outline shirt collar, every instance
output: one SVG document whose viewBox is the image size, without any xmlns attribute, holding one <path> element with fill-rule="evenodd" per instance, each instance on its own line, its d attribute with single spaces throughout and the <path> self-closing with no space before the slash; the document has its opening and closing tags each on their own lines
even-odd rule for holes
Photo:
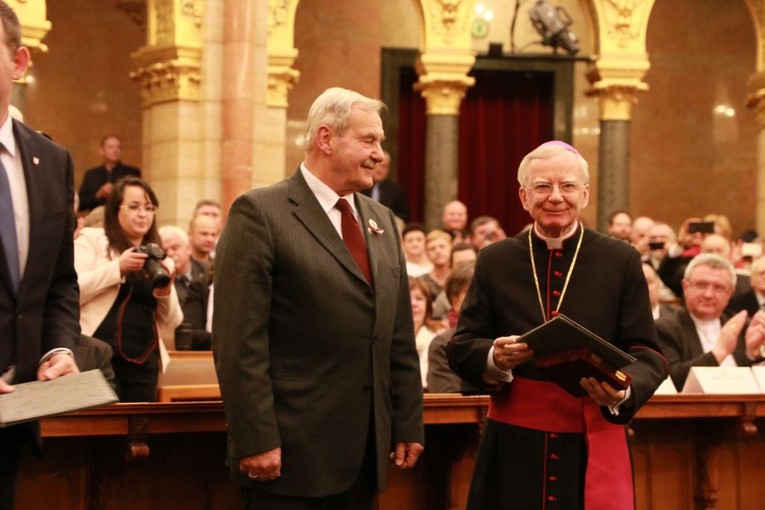
<svg viewBox="0 0 765 510">
<path fill-rule="evenodd" d="M 563 236 L 558 238 L 552 238 L 542 235 L 539 230 L 536 221 L 533 227 L 535 235 L 542 240 L 547 244 L 548 249 L 562 249 L 564 241 L 572 237 L 577 231 L 580 226 L 579 222 L 577 222 L 576 226 Z"/>
<path fill-rule="evenodd" d="M 16 146 L 13 131 L 13 127 L 12 118 L 9 111 L 5 121 L 0 127 L 0 142 L 8 153 L 15 158 L 16 156 Z"/>
<path fill-rule="evenodd" d="M 341 197 L 333 190 L 318 178 L 305 166 L 305 161 L 300 166 L 300 170 L 309 188 L 314 194 L 319 202 L 323 210 L 327 213 L 334 208 L 339 198 L 343 198 L 348 201 L 356 217 L 359 217 L 355 204 L 353 193 Z"/>
</svg>

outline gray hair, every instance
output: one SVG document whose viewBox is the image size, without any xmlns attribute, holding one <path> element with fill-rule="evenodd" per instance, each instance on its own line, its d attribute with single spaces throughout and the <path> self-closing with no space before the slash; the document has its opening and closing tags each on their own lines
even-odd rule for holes
<svg viewBox="0 0 765 510">
<path fill-rule="evenodd" d="M 357 92 L 338 87 L 334 87 L 326 90 L 315 100 L 309 110 L 306 125 L 305 146 L 307 151 L 313 146 L 318 129 L 320 125 L 326 125 L 341 136 L 349 126 L 351 111 L 354 105 L 359 105 L 362 109 L 375 111 L 379 114 L 386 109 L 385 104 L 381 101 L 369 98 Z"/>
<path fill-rule="evenodd" d="M 589 167 L 587 162 L 575 148 L 563 142 L 554 141 L 544 143 L 525 156 L 519 165 L 518 174 L 518 181 L 521 186 L 527 186 L 528 167 L 531 162 L 536 159 L 544 159 L 554 157 L 566 151 L 575 155 L 582 175 L 584 184 L 589 183 Z"/>
<path fill-rule="evenodd" d="M 164 225 L 158 229 L 158 233 L 161 240 L 163 240 L 168 236 L 175 235 L 179 237 L 184 245 L 190 245 L 190 240 L 188 234 L 184 229 L 178 226 L 174 225 Z"/>
<path fill-rule="evenodd" d="M 735 289 L 737 278 L 734 267 L 728 259 L 717 254 L 711 253 L 701 253 L 692 259 L 684 271 L 684 279 L 688 280 L 694 269 L 700 266 L 705 266 L 716 269 L 721 269 L 725 270 L 729 273 L 731 280 L 731 288 Z"/>
</svg>

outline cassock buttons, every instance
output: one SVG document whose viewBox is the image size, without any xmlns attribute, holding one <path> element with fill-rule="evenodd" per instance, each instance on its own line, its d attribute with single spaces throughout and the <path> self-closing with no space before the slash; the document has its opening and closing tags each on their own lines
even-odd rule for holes
<svg viewBox="0 0 765 510">
<path fill-rule="evenodd" d="M 550 482 L 554 482 L 558 480 L 558 477 L 556 476 L 549 476 L 548 479 Z"/>
<path fill-rule="evenodd" d="M 549 433 L 549 437 L 552 439 L 556 439 L 560 436 L 556 433 Z"/>
<path fill-rule="evenodd" d="M 560 277 L 564 274 L 560 271 L 557 271 L 557 270 L 553 272 L 553 276 L 558 277 Z"/>
<path fill-rule="evenodd" d="M 555 253 L 555 257 L 559 258 L 563 256 L 563 255 L 560 251 L 556 251 Z"/>
<path fill-rule="evenodd" d="M 553 460 L 558 460 L 559 458 L 560 457 L 556 454 L 554 453 L 550 455 L 550 459 Z"/>
<path fill-rule="evenodd" d="M 551 315 L 554 316 L 558 316 L 559 314 L 559 312 L 555 310 L 551 312 Z"/>
<path fill-rule="evenodd" d="M 552 292 L 553 296 L 557 296 L 556 297 L 561 295 L 561 292 L 557 290 L 555 290 Z"/>
<path fill-rule="evenodd" d="M 556 502 L 557 500 L 558 499 L 554 496 L 548 496 L 548 501 L 552 502 Z"/>
</svg>

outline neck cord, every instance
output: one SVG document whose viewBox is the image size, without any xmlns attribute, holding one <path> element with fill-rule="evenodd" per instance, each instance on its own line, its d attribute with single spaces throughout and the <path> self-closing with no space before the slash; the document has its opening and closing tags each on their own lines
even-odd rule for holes
<svg viewBox="0 0 765 510">
<path fill-rule="evenodd" d="M 543 319 L 543 323 L 549 320 L 546 313 L 543 301 L 534 258 L 532 240 L 532 231 L 534 227 L 532 226 L 529 230 L 528 238 L 530 258 L 531 262 L 533 276 L 539 304 Z M 573 258 L 569 268 L 559 300 L 555 311 L 552 315 L 557 315 L 563 301 L 580 250 L 582 242 L 584 230 L 580 222 L 578 226 L 580 229 L 579 237 Z"/>
</svg>

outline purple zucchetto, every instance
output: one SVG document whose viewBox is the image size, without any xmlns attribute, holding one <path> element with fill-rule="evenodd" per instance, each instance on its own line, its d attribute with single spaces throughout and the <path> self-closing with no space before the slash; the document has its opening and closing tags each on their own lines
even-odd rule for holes
<svg viewBox="0 0 765 510">
<path fill-rule="evenodd" d="M 537 148 L 554 145 L 555 146 L 560 146 L 576 154 L 581 156 L 578 150 L 569 144 L 565 142 L 557 140 L 552 140 L 554 141 L 549 141 L 542 144 Z"/>
</svg>

